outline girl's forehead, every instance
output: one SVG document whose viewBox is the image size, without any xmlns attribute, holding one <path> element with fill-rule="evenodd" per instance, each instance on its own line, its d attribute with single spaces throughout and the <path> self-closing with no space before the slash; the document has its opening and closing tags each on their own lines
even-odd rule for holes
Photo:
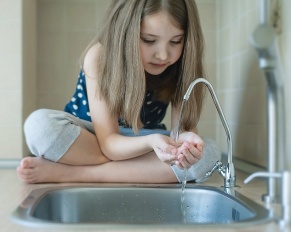
<svg viewBox="0 0 291 232">
<path fill-rule="evenodd" d="M 178 35 L 179 34 L 183 34 L 183 30 L 177 26 L 177 23 L 173 23 L 173 18 L 171 17 L 166 13 L 162 11 L 159 12 L 151 15 L 149 15 L 145 16 L 142 21 L 141 24 L 141 31 L 142 33 L 151 34 L 151 33 L 158 34 L 162 33 Z"/>
</svg>

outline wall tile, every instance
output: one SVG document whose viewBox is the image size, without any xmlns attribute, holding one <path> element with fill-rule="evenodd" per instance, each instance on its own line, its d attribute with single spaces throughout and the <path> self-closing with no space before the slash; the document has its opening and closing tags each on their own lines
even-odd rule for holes
<svg viewBox="0 0 291 232">
<path fill-rule="evenodd" d="M 66 60 L 72 62 L 78 63 L 80 58 L 82 54 L 85 49 L 95 36 L 95 33 L 85 32 L 68 32 L 67 34 L 68 42 L 67 40 L 67 45 L 66 56 L 67 56 Z"/>
<path fill-rule="evenodd" d="M 22 105 L 21 96 L 22 92 L 20 91 L 2 90 L 1 92 L 0 90 L 0 95 L 4 97 L 0 97 L 1 114 L 1 118 L 0 125 L 4 126 L 11 125 L 20 126 L 22 123 Z"/>
<path fill-rule="evenodd" d="M 95 26 L 95 15 L 96 13 L 95 8 L 95 4 L 94 2 L 90 3 L 86 3 L 80 2 L 76 3 L 67 2 L 67 9 L 68 13 L 67 17 L 68 27 L 67 29 L 70 31 L 77 32 L 82 32 L 91 31 L 93 26 Z"/>
<path fill-rule="evenodd" d="M 37 106 L 41 107 L 63 109 L 64 106 L 71 97 L 74 91 L 78 73 L 79 73 L 79 61 L 81 54 L 96 33 L 97 25 L 101 18 L 105 13 L 110 1 L 100 0 L 61 0 L 38 0 L 38 65 L 37 69 L 38 77 L 38 94 Z M 58 101 L 55 97 L 50 97 L 50 94 L 62 98 Z"/>
<path fill-rule="evenodd" d="M 216 125 L 215 121 L 200 121 L 197 127 L 198 133 L 202 138 L 210 138 L 216 141 L 216 131 L 215 129 Z"/>
<path fill-rule="evenodd" d="M 21 21 L 19 20 L 12 20 L 10 21 L 0 21 L 0 33 L 1 37 L 0 50 L 1 54 L 14 55 L 20 54 L 21 52 Z M 13 30 L 10 29 L 13 28 Z"/>
<path fill-rule="evenodd" d="M 37 29 L 39 33 L 44 32 L 49 33 L 47 32 L 56 33 L 62 33 L 67 27 L 67 20 L 66 16 L 67 16 L 66 2 L 62 0 L 63 1 L 55 0 L 37 0 Z"/>
<path fill-rule="evenodd" d="M 200 19 L 201 19 L 201 23 L 203 30 L 211 31 L 215 31 L 216 29 L 216 13 L 215 4 L 215 0 L 213 0 L 207 1 L 203 0 L 201 1 L 197 1 L 196 0 L 199 13 Z"/>
<path fill-rule="evenodd" d="M 0 22 L 9 22 L 15 20 L 20 21 L 22 16 L 21 15 L 21 4 L 19 4 L 19 0 L 12 0 L 6 1 L 8 0 L 0 0 Z"/>
<path fill-rule="evenodd" d="M 20 158 L 22 151 L 22 107 L 22 38 L 22 21 L 21 1 L 17 0 L 6 1 L 4 0 L 0 0 L 0 34 L 1 38 L 0 49 L 0 69 L 1 75 L 0 79 L 1 83 L 0 90 L 0 111 L 1 115 L 0 130 L 0 139 L 1 137 L 0 145 L 1 149 L 0 158 Z"/>
<path fill-rule="evenodd" d="M 69 101 L 71 98 L 71 96 L 66 96 L 66 94 L 62 91 L 63 92 L 57 91 L 53 92 L 53 94 L 50 92 L 39 92 L 38 94 L 38 98 L 39 96 L 37 103 L 38 108 L 45 108 L 59 110 L 63 110 L 65 106 Z"/>
<path fill-rule="evenodd" d="M 216 108 L 214 104 L 213 100 L 208 90 L 206 93 L 206 95 L 204 105 L 201 115 L 201 121 L 204 122 L 215 122 L 218 115 L 217 114 Z"/>
<path fill-rule="evenodd" d="M 211 84 L 215 89 L 215 91 L 217 91 L 216 74 L 216 61 L 214 62 L 209 62 L 211 61 L 207 62 L 207 60 L 204 64 L 206 78 Z"/>
<path fill-rule="evenodd" d="M 22 81 L 20 78 L 22 74 L 21 71 L 22 68 L 21 63 L 21 55 L 12 55 L 6 54 L 8 55 L 0 55 L 0 71 L 1 69 L 0 81 L 1 85 L 0 86 L 0 91 L 14 90 L 15 89 L 20 90 L 22 85 Z"/>
<path fill-rule="evenodd" d="M 21 154 L 22 154 L 22 130 L 23 132 L 22 126 L 8 125 L 10 126 L 4 125 L 6 126 L 0 126 L 0 139 L 1 137 L 0 144 L 1 150 L 0 155 L 0 159 L 19 159 Z"/>
<path fill-rule="evenodd" d="M 217 58 L 216 57 L 216 46 L 213 39 L 214 38 L 216 37 L 216 32 L 212 32 L 214 31 L 210 32 L 204 32 L 205 44 L 205 58 L 206 62 L 215 62 Z"/>
<path fill-rule="evenodd" d="M 58 33 L 40 33 L 42 34 L 38 34 L 38 42 L 37 51 L 38 63 L 55 63 L 60 64 L 65 60 L 66 56 L 66 49 L 67 39 L 66 35 Z"/>
</svg>

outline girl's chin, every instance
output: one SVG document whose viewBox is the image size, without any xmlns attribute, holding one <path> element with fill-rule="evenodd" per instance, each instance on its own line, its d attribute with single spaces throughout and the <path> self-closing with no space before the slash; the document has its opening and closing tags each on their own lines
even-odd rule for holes
<svg viewBox="0 0 291 232">
<path fill-rule="evenodd" d="M 159 75 L 163 72 L 159 73 L 154 73 L 146 72 L 147 75 L 152 76 L 161 76 Z"/>
<path fill-rule="evenodd" d="M 161 74 L 166 70 L 164 69 L 162 70 L 145 70 L 146 73 L 153 76 L 157 76 Z"/>
</svg>

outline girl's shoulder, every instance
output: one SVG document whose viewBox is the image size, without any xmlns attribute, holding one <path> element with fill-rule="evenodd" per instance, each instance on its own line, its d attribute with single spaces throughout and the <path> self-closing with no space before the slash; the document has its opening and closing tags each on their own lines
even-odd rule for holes
<svg viewBox="0 0 291 232">
<path fill-rule="evenodd" d="M 101 48 L 101 44 L 100 43 L 96 43 L 88 49 L 84 58 L 83 67 L 83 71 L 85 72 L 86 76 L 94 78 L 95 76 L 96 78 L 98 67 L 98 59 Z"/>
</svg>

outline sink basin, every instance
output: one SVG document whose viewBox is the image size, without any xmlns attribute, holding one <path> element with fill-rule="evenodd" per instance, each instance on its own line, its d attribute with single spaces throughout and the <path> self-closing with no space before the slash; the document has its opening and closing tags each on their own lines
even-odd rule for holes
<svg viewBox="0 0 291 232">
<path fill-rule="evenodd" d="M 243 225 L 261 223 L 268 221 L 270 219 L 268 210 L 235 191 L 235 197 L 226 193 L 220 188 L 191 185 L 186 187 L 183 193 L 180 185 L 168 185 L 166 186 L 135 186 L 99 187 L 95 186 L 89 187 L 55 187 L 41 188 L 33 191 L 14 212 L 12 216 L 13 220 L 24 225 L 31 226 L 81 226 L 86 227 L 95 226 L 116 226 L 119 228 L 123 226 L 184 226 L 208 226 L 220 224 Z"/>
</svg>

